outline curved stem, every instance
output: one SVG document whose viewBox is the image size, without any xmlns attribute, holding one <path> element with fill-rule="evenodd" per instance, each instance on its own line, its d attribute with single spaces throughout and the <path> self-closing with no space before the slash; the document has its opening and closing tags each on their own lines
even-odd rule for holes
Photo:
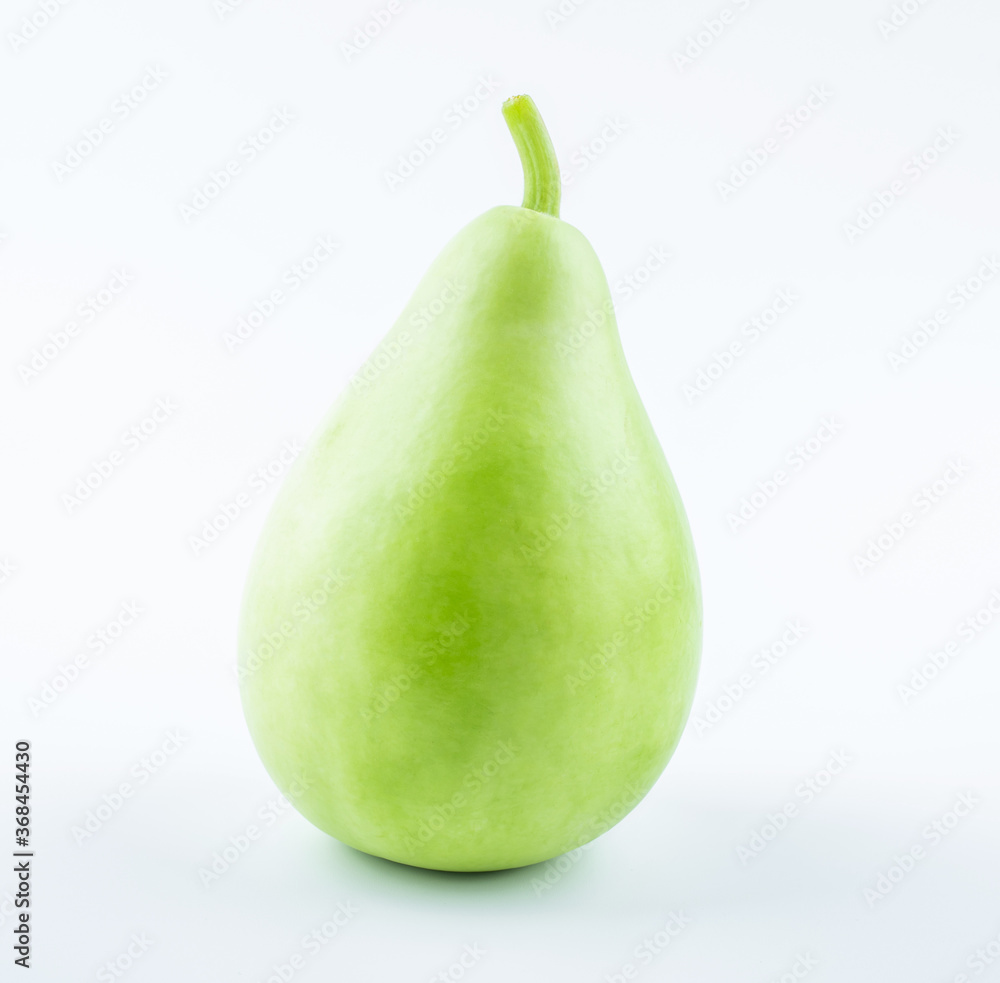
<svg viewBox="0 0 1000 983">
<path fill-rule="evenodd" d="M 557 158 L 549 134 L 534 102 L 528 95 L 517 95 L 503 102 L 502 111 L 519 153 L 524 173 L 525 188 L 522 207 L 534 210 L 558 217 L 561 195 L 561 179 Z"/>
</svg>

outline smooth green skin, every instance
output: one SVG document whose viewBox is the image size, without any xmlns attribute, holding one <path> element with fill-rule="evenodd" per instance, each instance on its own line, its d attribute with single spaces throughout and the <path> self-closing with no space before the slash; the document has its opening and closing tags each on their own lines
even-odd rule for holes
<svg viewBox="0 0 1000 983">
<path fill-rule="evenodd" d="M 449 242 L 361 376 L 342 395 L 287 478 L 258 544 L 244 598 L 239 645 L 242 702 L 254 742 L 269 773 L 302 814 L 322 830 L 364 852 L 415 866 L 458 871 L 493 870 L 541 862 L 592 840 L 625 816 L 655 783 L 677 744 L 693 698 L 701 641 L 701 598 L 696 561 L 683 505 L 625 362 L 604 273 L 587 239 L 571 225 L 534 209 L 502 206 L 479 216 Z M 421 311 L 456 294 L 430 322 Z"/>
</svg>

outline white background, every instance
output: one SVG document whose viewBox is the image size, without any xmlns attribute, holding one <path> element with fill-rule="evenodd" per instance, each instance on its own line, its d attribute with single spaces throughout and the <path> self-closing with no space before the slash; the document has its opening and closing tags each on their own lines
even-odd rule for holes
<svg viewBox="0 0 1000 983">
<path fill-rule="evenodd" d="M 9 781 L 16 738 L 33 741 L 34 980 L 91 980 L 143 932 L 153 943 L 125 973 L 129 981 L 262 981 L 300 955 L 295 980 L 422 981 L 447 971 L 469 945 L 485 952 L 460 978 L 475 981 L 616 979 L 712 981 L 816 980 L 1000 980 L 1000 805 L 997 638 L 987 603 L 1000 584 L 997 277 L 959 310 L 952 293 L 1000 250 L 1000 63 L 996 57 L 1000 10 L 991 0 L 909 0 L 892 30 L 892 1 L 585 2 L 560 21 L 535 2 L 403 2 L 365 50 L 344 51 L 376 5 L 248 0 L 226 13 L 209 1 L 71 0 L 24 45 L 10 38 L 40 6 L 13 0 L 3 6 L 0 309 L 2 744 Z M 416 871 L 358 854 L 325 836 L 288 808 L 268 827 L 260 813 L 276 795 L 243 724 L 234 673 L 236 612 L 249 557 L 276 486 L 263 490 L 211 546 L 195 551 L 191 541 L 291 441 L 303 441 L 388 328 L 431 260 L 460 226 L 496 203 L 520 203 L 520 164 L 500 114 L 501 99 L 522 91 L 536 98 L 568 176 L 562 215 L 591 238 L 613 285 L 630 275 L 647 281 L 629 300 L 617 289 L 623 346 L 688 508 L 705 584 L 704 660 L 691 724 L 659 785 L 625 821 L 583 851 L 556 864 L 483 876 Z M 224 338 L 326 234 L 341 246 L 246 342 L 229 351 Z M 295 119 L 191 222 L 180 210 L 278 109 Z M 792 307 L 695 400 L 683 392 L 782 288 L 796 296 Z M 132 282 L 34 375 L 21 371 L 119 269 Z M 385 175 L 437 126 L 447 139 L 393 191 Z M 726 517 L 780 468 L 790 477 L 737 532 Z M 205 886 L 199 873 L 254 824 L 264 832 L 228 870 Z M 950 316 L 936 336 L 898 368 L 888 358 L 939 308 Z M 854 559 L 906 511 L 916 521 L 863 573 Z M 122 462 L 80 506 L 63 496 L 117 448 Z M 840 430 L 798 471 L 786 457 L 832 416 Z M 316 955 L 301 940 L 335 915 L 339 902 L 358 911 Z M 125 782 L 134 793 L 81 843 L 73 832 Z M 776 151 L 732 194 L 718 185 L 769 138 Z M 122 439 L 163 398 L 177 407 L 131 452 Z M 937 843 L 926 832 L 964 793 L 978 804 Z M 765 674 L 755 667 L 792 620 L 807 631 Z M 691 921 L 651 958 L 635 954 L 674 912 Z M 130 602 L 142 612 L 103 652 L 89 643 Z M 916 695 L 898 689 L 950 642 L 945 667 Z M 913 501 L 957 460 L 964 473 L 925 511 Z M 67 155 L 104 116 L 115 125 L 76 167 Z M 153 69 L 166 74 L 126 116 L 117 100 Z M 811 802 L 802 791 L 836 752 L 849 760 Z M 789 802 L 793 818 L 752 858 L 747 846 Z M 887 190 L 902 190 L 860 236 L 847 228 Z M 82 652 L 90 663 L 47 704 L 44 690 Z M 870 893 L 915 844 L 923 857 L 880 895 Z M 778 129 L 815 88 L 827 94 L 800 127 Z M 14 979 L 9 898 L 2 913 L 3 977 Z M 145 781 L 142 763 L 175 732 L 182 742 Z M 670 263 L 647 278 L 640 270 L 653 247 L 669 250 Z M 467 97 L 472 108 L 456 127 L 445 119 Z M 482 76 L 496 88 L 475 104 Z M 601 143 L 609 119 L 623 132 Z M 976 631 L 959 626 L 985 609 Z"/>
</svg>

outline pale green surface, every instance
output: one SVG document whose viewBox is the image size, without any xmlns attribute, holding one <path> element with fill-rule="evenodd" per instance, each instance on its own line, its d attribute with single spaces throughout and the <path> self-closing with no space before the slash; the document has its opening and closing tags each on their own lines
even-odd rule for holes
<svg viewBox="0 0 1000 983">
<path fill-rule="evenodd" d="M 701 606 L 696 562 L 682 503 L 624 361 L 605 278 L 591 246 L 574 227 L 541 212 L 504 205 L 468 224 L 443 250 L 381 347 L 387 364 L 370 383 L 351 385 L 338 401 L 283 486 L 258 545 L 244 597 L 240 638 L 241 694 L 252 737 L 271 776 L 310 821 L 348 845 L 407 864 L 450 870 L 495 870 L 543 861 L 588 841 L 621 819 L 655 783 L 678 740 L 692 700 L 700 648 Z M 437 298 L 457 295 L 426 328 L 413 318 Z M 577 350 L 568 347 L 595 311 L 604 322 Z M 603 649 L 611 656 L 584 678 L 580 666 Z"/>
</svg>

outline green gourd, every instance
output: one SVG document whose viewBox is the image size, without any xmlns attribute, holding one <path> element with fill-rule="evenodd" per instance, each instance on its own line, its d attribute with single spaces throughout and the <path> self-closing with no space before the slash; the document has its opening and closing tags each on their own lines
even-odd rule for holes
<svg viewBox="0 0 1000 983">
<path fill-rule="evenodd" d="M 373 358 L 342 394 L 284 482 L 257 546 L 244 594 L 239 640 L 240 694 L 252 738 L 270 775 L 303 815 L 322 830 L 361 851 L 410 865 L 453 871 L 495 870 L 542 862 L 594 839 L 626 815 L 652 787 L 674 751 L 690 709 L 701 650 L 701 599 L 697 564 L 683 505 L 624 358 L 606 278 L 587 238 L 558 217 L 561 179 L 551 141 L 533 102 L 519 95 L 502 106 L 526 175 L 523 205 L 495 207 L 470 223 L 445 246 Z"/>
</svg>

